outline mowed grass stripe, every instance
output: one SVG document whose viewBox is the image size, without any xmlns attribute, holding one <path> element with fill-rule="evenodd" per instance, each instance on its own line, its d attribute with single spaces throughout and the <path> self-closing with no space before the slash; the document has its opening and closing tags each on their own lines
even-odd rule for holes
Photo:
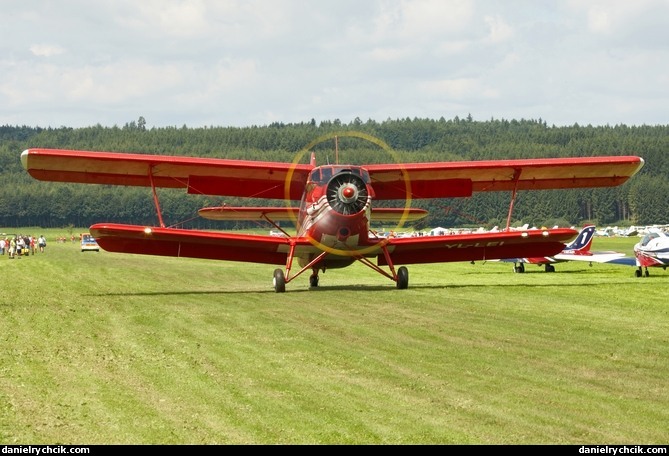
<svg viewBox="0 0 669 456">
<path fill-rule="evenodd" d="M 410 289 L 396 290 L 393 283 L 361 265 L 324 273 L 318 290 L 308 290 L 306 275 L 288 284 L 286 293 L 276 295 L 271 286 L 272 266 L 78 251 L 78 244 L 50 242 L 44 255 L 18 260 L 0 259 L 0 269 L 6 277 L 28 277 L 28 288 L 5 294 L 0 307 L 0 425 L 0 441 L 8 443 L 666 443 L 669 394 L 666 390 L 669 317 L 663 298 L 668 290 L 669 274 L 659 269 L 646 278 L 634 278 L 634 268 L 562 262 L 552 275 L 530 266 L 525 274 L 513 274 L 510 263 L 462 263 L 410 266 Z M 615 249 L 598 239 L 598 249 Z"/>
</svg>

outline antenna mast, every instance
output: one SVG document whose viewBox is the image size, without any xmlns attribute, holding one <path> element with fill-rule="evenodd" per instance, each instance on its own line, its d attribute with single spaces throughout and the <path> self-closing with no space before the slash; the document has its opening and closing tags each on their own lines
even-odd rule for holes
<svg viewBox="0 0 669 456">
<path fill-rule="evenodd" d="M 339 164 L 338 151 L 338 136 L 335 136 L 335 160 L 337 165 Z"/>
</svg>

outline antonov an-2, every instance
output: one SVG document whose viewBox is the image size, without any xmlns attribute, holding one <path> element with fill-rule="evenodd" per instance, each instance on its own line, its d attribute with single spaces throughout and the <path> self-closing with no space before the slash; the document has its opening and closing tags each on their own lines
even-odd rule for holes
<svg viewBox="0 0 669 456">
<path fill-rule="evenodd" d="M 99 223 L 90 227 L 90 232 L 104 251 L 261 263 L 278 266 L 273 273 L 273 286 L 276 292 L 284 292 L 287 284 L 306 271 L 310 272 L 309 287 L 319 286 L 319 272 L 348 266 L 359 261 L 396 283 L 397 289 L 407 289 L 409 281 L 407 265 L 412 264 L 552 256 L 562 251 L 566 242 L 578 234 L 574 229 L 516 230 L 508 228 L 517 191 L 617 186 L 623 184 L 644 165 L 643 158 L 636 156 L 597 156 L 589 157 L 353 165 L 337 164 L 317 165 L 313 153 L 308 164 L 72 150 L 30 148 L 21 153 L 22 165 L 33 178 L 46 181 L 141 186 L 152 188 L 157 214 L 157 226 Z M 374 221 L 403 224 L 425 217 L 428 212 L 409 206 L 413 199 L 470 197 L 474 192 L 508 191 L 511 195 L 506 229 L 496 232 L 410 237 L 377 237 L 369 224 Z M 173 228 L 164 224 L 156 191 L 158 187 L 181 188 L 193 194 L 263 198 L 284 201 L 284 205 L 263 207 L 208 207 L 198 211 L 201 216 L 216 220 L 265 220 L 286 236 L 260 235 Z M 402 203 L 392 208 L 373 207 L 378 200 L 397 200 Z M 286 232 L 280 222 L 293 221 L 295 233 Z"/>
</svg>

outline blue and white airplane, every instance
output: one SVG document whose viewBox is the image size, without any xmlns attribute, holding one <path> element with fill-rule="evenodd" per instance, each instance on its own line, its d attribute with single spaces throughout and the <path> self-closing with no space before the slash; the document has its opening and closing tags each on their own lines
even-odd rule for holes
<svg viewBox="0 0 669 456">
<path fill-rule="evenodd" d="M 514 272 L 520 273 L 525 272 L 525 264 L 535 264 L 539 266 L 544 265 L 545 272 L 555 272 L 554 263 L 573 261 L 585 261 L 591 263 L 605 263 L 632 266 L 636 266 L 636 258 L 628 257 L 623 253 L 612 251 L 591 251 L 591 247 L 594 235 L 596 231 L 595 225 L 586 225 L 572 242 L 566 245 L 564 249 L 559 253 L 552 257 L 514 258 L 503 259 L 499 261 L 514 263 Z"/>
</svg>

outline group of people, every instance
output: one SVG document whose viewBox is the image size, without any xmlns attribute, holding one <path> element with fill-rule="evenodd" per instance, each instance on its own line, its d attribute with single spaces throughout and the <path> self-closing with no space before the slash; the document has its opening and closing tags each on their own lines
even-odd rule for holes
<svg viewBox="0 0 669 456">
<path fill-rule="evenodd" d="M 0 255 L 8 254 L 10 259 L 16 258 L 20 258 L 23 256 L 34 255 L 38 249 L 40 253 L 44 253 L 46 245 L 46 238 L 41 234 L 38 239 L 30 235 L 16 235 L 14 236 L 7 236 L 0 239 Z"/>
</svg>

